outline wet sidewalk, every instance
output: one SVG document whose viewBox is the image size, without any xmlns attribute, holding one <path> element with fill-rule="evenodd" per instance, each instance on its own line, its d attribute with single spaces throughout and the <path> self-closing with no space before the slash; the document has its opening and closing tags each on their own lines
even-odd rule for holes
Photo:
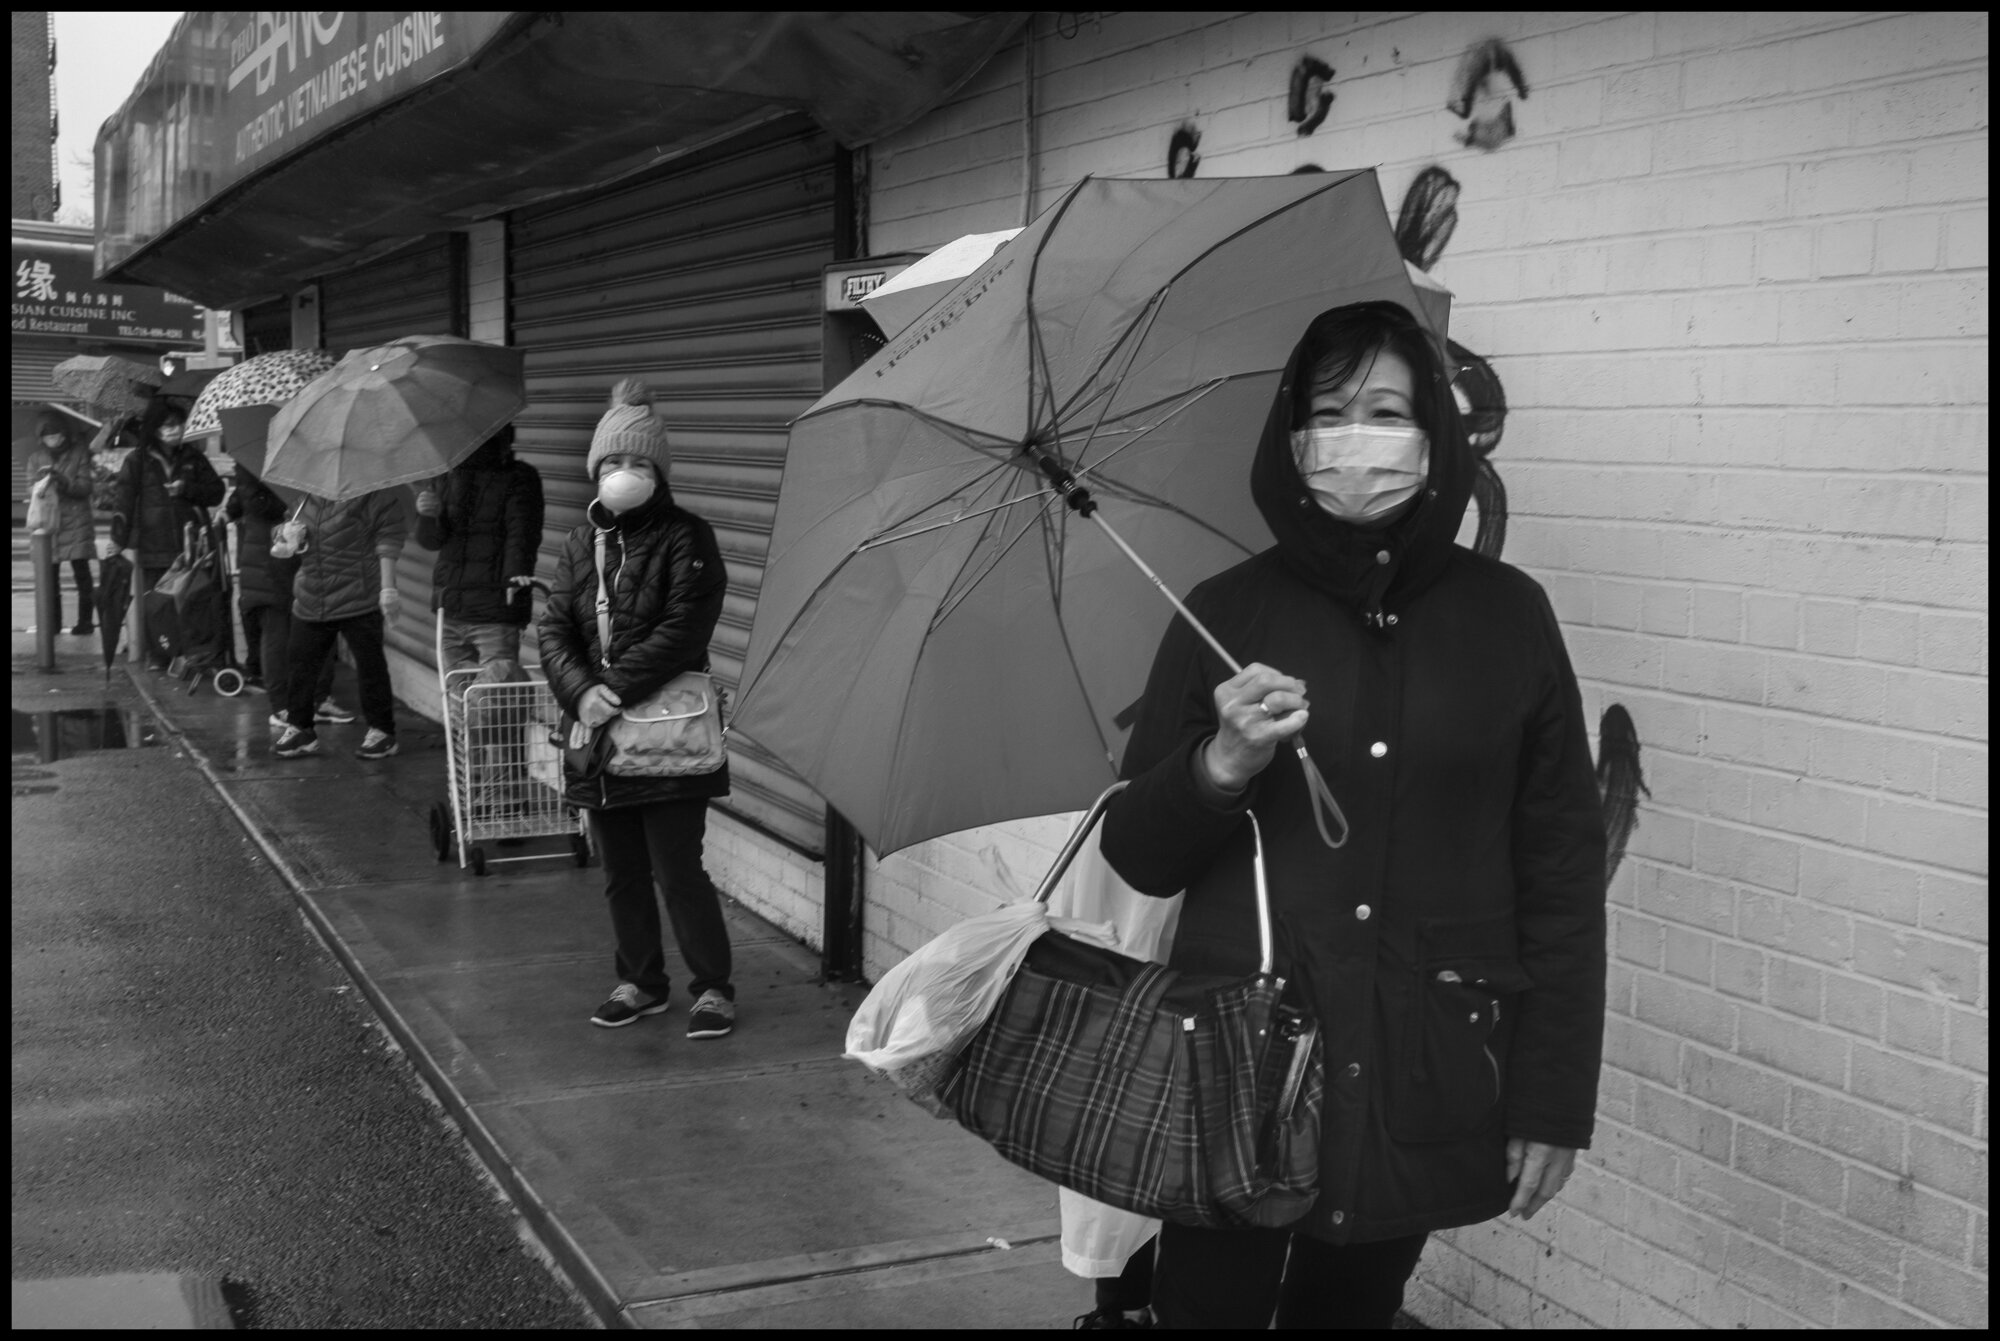
<svg viewBox="0 0 2000 1341">
<path fill-rule="evenodd" d="M 442 730 L 399 705 L 400 756 L 367 764 L 350 757 L 362 725 L 321 727 L 322 755 L 288 762 L 271 757 L 263 695 L 226 699 L 141 670 L 130 675 L 175 743 L 182 744 L 267 856 L 548 1249 L 609 1325 L 647 1327 L 1065 1327 L 1091 1307 L 1091 1286 L 1061 1270 L 1053 1187 L 1006 1164 L 978 1139 L 919 1110 L 839 1052 L 861 988 L 818 982 L 816 955 L 733 902 L 725 902 L 736 957 L 739 1027 L 724 1040 L 688 1041 L 684 997 L 667 1013 L 612 1031 L 587 1020 L 614 980 L 600 868 L 577 869 L 564 839 L 532 839 L 504 855 L 548 852 L 550 860 L 497 865 L 483 879 L 433 857 L 426 812 L 445 792 Z M 101 683 L 90 638 L 58 640 L 65 687 L 84 691 Z M 353 704 L 351 671 L 343 666 L 336 697 Z"/>
</svg>

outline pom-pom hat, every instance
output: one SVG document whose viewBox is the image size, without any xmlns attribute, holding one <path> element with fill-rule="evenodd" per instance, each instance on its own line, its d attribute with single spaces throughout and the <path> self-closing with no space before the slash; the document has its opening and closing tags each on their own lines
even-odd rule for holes
<svg viewBox="0 0 2000 1341">
<path fill-rule="evenodd" d="M 593 434 L 587 461 L 587 476 L 594 481 L 604 458 L 613 454 L 630 454 L 645 457 L 653 462 L 661 483 L 667 483 L 670 457 L 667 427 L 653 414 L 651 391 L 641 378 L 621 379 L 612 389 L 609 408 L 601 418 Z"/>
</svg>

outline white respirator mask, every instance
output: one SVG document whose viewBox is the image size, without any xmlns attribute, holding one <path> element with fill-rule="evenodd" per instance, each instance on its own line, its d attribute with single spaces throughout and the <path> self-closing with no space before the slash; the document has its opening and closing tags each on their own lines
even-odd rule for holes
<svg viewBox="0 0 2000 1341">
<path fill-rule="evenodd" d="M 1336 427 L 1300 429 L 1290 435 L 1296 464 L 1322 509 L 1340 521 L 1363 523 L 1385 516 L 1415 496 L 1428 477 L 1429 437 L 1422 429 L 1372 425 L 1344 425 Z"/>
<path fill-rule="evenodd" d="M 657 482 L 648 470 L 626 467 L 606 472 L 599 478 L 598 499 L 613 514 L 623 513 L 639 506 L 651 498 L 657 489 Z"/>
</svg>

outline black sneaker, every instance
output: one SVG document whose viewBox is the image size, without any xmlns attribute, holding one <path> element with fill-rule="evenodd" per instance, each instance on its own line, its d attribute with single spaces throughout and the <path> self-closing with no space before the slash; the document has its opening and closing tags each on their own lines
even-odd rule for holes
<svg viewBox="0 0 2000 1341">
<path fill-rule="evenodd" d="M 371 727 L 367 732 L 361 745 L 353 751 L 354 757 L 365 760 L 372 760 L 390 757 L 398 752 L 399 746 L 395 736 Z"/>
<path fill-rule="evenodd" d="M 655 1014 L 668 1010 L 669 1004 L 667 996 L 649 997 L 634 984 L 621 982 L 612 992 L 610 996 L 592 1015 L 591 1022 L 601 1027 L 614 1028 L 628 1025 L 642 1016 Z"/>
<path fill-rule="evenodd" d="M 704 992 L 691 1008 L 687 1032 L 689 1039 L 703 1039 L 721 1037 L 732 1032 L 735 1012 L 733 1002 L 719 990 L 711 989 Z"/>
<path fill-rule="evenodd" d="M 318 753 L 319 743 L 313 733 L 286 725 L 273 746 L 274 756 L 281 758 L 293 758 Z"/>
</svg>

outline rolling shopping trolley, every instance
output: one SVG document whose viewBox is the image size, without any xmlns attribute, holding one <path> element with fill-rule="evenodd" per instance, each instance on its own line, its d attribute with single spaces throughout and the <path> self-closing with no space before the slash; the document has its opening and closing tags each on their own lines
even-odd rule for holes
<svg viewBox="0 0 2000 1341">
<path fill-rule="evenodd" d="M 561 758 L 548 738 L 560 715 L 551 690 L 536 666 L 525 667 L 523 680 L 490 681 L 479 667 L 446 671 L 443 649 L 443 610 L 436 613 L 436 647 L 445 724 L 448 796 L 431 807 L 429 818 L 432 844 L 438 862 L 447 861 L 456 845 L 460 867 L 483 877 L 491 864 L 570 857 L 580 867 L 588 864 L 591 851 L 583 813 L 564 802 Z M 568 850 L 508 856 L 488 855 L 487 842 L 568 837 Z M 546 596 L 549 588 L 537 581 L 532 587 Z"/>
</svg>

